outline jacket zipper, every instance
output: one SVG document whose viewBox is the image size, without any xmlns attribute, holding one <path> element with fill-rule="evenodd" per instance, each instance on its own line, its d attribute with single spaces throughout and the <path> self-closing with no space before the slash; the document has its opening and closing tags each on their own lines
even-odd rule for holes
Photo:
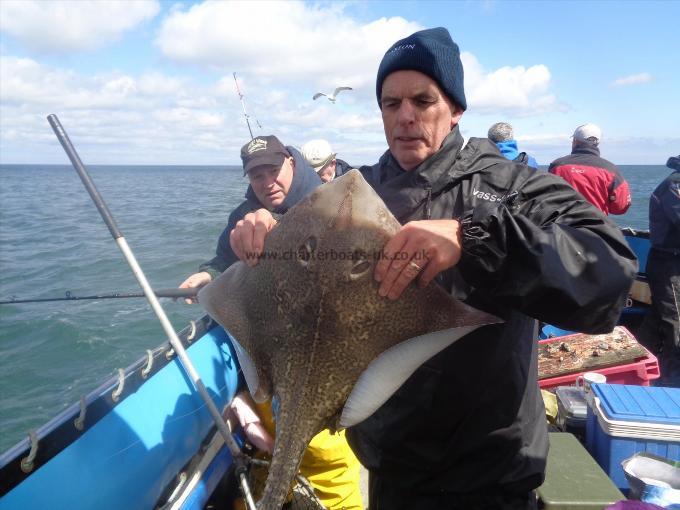
<svg viewBox="0 0 680 510">
<path fill-rule="evenodd" d="M 423 218 L 427 220 L 431 219 L 431 187 L 427 187 L 427 196 L 425 206 L 425 218 Z"/>
</svg>

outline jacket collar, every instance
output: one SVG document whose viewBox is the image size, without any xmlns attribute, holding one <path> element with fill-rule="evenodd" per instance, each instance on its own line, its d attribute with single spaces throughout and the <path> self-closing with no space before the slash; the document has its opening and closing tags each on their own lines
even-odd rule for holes
<svg viewBox="0 0 680 510">
<path fill-rule="evenodd" d="M 453 161 L 464 144 L 457 125 L 444 140 L 439 150 L 411 171 L 407 171 L 402 168 L 389 150 L 384 153 L 377 165 L 380 169 L 379 186 L 389 183 L 403 187 L 423 186 L 432 188 L 447 175 L 447 165 L 442 163 Z"/>
<path fill-rule="evenodd" d="M 499 152 L 495 144 L 487 138 L 470 138 L 466 145 L 457 125 L 452 132 L 446 137 L 439 151 L 409 172 L 402 169 L 389 151 L 385 152 L 377 164 L 366 168 L 365 174 L 371 181 L 372 186 L 398 220 L 402 223 L 418 216 L 418 208 L 421 219 L 428 219 L 428 203 L 457 184 L 462 179 L 487 169 L 491 166 L 508 161 Z"/>
<path fill-rule="evenodd" d="M 600 154 L 599 147 L 593 144 L 581 144 L 572 150 L 571 154 L 581 154 L 598 156 L 599 158 Z"/>
<path fill-rule="evenodd" d="M 464 143 L 457 125 L 445 139 L 440 149 L 414 169 L 410 171 L 404 170 L 399 164 L 388 149 L 373 168 L 373 184 L 376 191 L 399 221 L 403 222 L 407 218 L 411 217 L 415 210 L 426 205 L 433 195 L 437 195 L 447 187 L 453 179 L 455 168 L 454 164 Z M 428 212 L 424 211 L 426 217 Z"/>
</svg>

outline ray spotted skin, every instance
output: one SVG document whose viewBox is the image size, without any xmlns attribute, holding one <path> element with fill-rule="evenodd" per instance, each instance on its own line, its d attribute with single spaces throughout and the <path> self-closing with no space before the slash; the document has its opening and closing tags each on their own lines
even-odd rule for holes
<svg viewBox="0 0 680 510">
<path fill-rule="evenodd" d="M 378 395 L 374 390 L 379 387 L 397 388 L 415 369 L 417 356 L 398 356 L 398 349 L 408 344 L 410 349 L 425 349 L 420 358 L 432 356 L 443 344 L 430 348 L 427 340 L 407 341 L 429 333 L 446 330 L 445 346 L 471 328 L 498 321 L 494 317 L 464 305 L 433 285 L 421 289 L 412 283 L 396 301 L 380 296 L 372 273 L 384 245 L 401 227 L 358 171 L 353 171 L 321 187 L 290 210 L 266 238 L 264 254 L 255 268 L 239 262 L 200 292 L 199 301 L 217 321 L 231 333 L 242 348 L 239 357 L 253 397 L 260 402 L 272 396 L 276 404 L 276 441 L 268 479 L 259 508 L 280 509 L 299 465 L 305 448 L 313 436 L 326 427 L 336 429 L 353 425 L 382 404 L 389 395 Z M 408 367 L 389 362 L 389 370 L 375 360 L 391 354 L 408 359 Z"/>
</svg>

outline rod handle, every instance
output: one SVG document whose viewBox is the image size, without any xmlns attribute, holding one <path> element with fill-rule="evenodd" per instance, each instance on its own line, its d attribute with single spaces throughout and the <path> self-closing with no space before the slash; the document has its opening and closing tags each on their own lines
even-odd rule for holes
<svg viewBox="0 0 680 510">
<path fill-rule="evenodd" d="M 175 298 L 194 297 L 196 296 L 200 288 L 197 287 L 193 288 L 181 288 L 161 289 L 153 291 L 157 297 L 171 298 Z"/>
</svg>

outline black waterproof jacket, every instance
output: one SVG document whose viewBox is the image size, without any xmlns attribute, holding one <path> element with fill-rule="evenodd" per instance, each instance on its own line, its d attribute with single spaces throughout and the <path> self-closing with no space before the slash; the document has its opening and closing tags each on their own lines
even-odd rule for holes
<svg viewBox="0 0 680 510">
<path fill-rule="evenodd" d="M 378 477 L 400 487 L 427 493 L 466 493 L 500 486 L 521 492 L 531 490 L 542 483 L 548 446 L 544 407 L 537 382 L 536 318 L 566 329 L 596 333 L 609 332 L 616 323 L 638 265 L 619 229 L 562 179 L 505 159 L 489 140 L 472 138 L 462 150 L 463 140 L 457 128 L 447 138 L 440 150 L 411 172 L 404 172 L 388 151 L 375 166 L 359 169 L 403 225 L 410 220 L 459 218 L 463 226 L 463 253 L 459 265 L 438 275 L 438 283 L 461 300 L 503 318 L 505 323 L 478 328 L 423 364 L 386 403 L 365 421 L 347 430 L 347 438 L 362 463 Z"/>
<path fill-rule="evenodd" d="M 245 196 L 246 200 L 230 213 L 226 227 L 219 237 L 215 257 L 199 266 L 199 271 L 205 271 L 215 278 L 238 260 L 230 245 L 229 239 L 230 233 L 237 223 L 248 213 L 264 207 L 255 194 L 251 186 L 248 186 Z M 305 196 L 323 183 L 315 171 L 305 160 L 297 149 L 287 145 L 287 149 L 294 158 L 295 166 L 293 179 L 288 193 L 283 203 L 272 212 L 276 214 L 283 214 Z"/>
<path fill-rule="evenodd" d="M 650 235 L 650 241 L 653 248 L 659 251 L 675 255 L 676 257 L 680 256 L 680 158 L 670 158 L 668 167 L 674 159 L 678 168 L 659 184 L 650 197 L 649 213 Z"/>
<path fill-rule="evenodd" d="M 338 158 L 336 158 L 336 172 L 335 177 L 338 177 L 348 172 L 350 169 L 355 168 L 345 161 Z"/>
</svg>

